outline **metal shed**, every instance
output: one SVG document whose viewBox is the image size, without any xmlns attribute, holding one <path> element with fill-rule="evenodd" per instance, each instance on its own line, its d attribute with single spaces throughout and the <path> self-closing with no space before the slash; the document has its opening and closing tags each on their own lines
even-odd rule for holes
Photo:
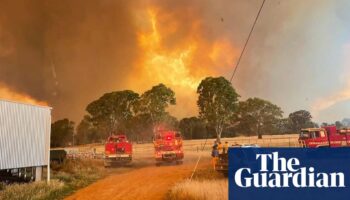
<svg viewBox="0 0 350 200">
<path fill-rule="evenodd" d="M 51 120 L 51 107 L 32 105 L 23 103 L 19 103 L 5 100 L 0 100 L 0 170 L 10 169 L 31 168 L 35 168 L 37 173 L 41 174 L 41 170 L 43 166 L 47 166 L 48 176 L 49 181 L 49 167 Z"/>
</svg>

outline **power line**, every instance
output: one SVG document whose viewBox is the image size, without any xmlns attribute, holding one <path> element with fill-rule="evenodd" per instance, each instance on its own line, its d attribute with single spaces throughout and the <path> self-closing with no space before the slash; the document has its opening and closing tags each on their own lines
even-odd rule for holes
<svg viewBox="0 0 350 200">
<path fill-rule="evenodd" d="M 256 24 L 261 12 L 266 0 L 263 0 L 262 4 L 259 10 L 252 27 L 251 28 L 251 29 L 246 41 L 241 53 L 235 67 L 232 75 L 230 79 L 231 84 L 233 79 L 233 78 L 236 73 L 237 70 L 240 63 L 242 57 L 244 53 L 251 36 Z"/>
<path fill-rule="evenodd" d="M 231 77 L 230 81 L 232 84 L 232 80 L 234 76 L 239 65 L 241 59 L 243 55 L 247 45 L 254 29 L 261 12 L 262 9 L 266 0 L 263 0 L 262 4 L 256 17 L 253 25 L 251 29 L 247 39 L 241 53 L 236 65 L 234 69 L 234 71 Z M 202 148 L 199 156 L 195 166 L 191 175 L 190 179 L 191 181 L 196 171 L 198 164 L 200 160 L 205 147 L 207 143 L 208 138 L 208 134 L 207 132 L 207 136 L 204 144 Z M 221 20 L 223 20 L 222 18 Z"/>
<path fill-rule="evenodd" d="M 201 159 L 205 146 L 206 146 L 209 134 L 208 133 L 208 129 L 206 132 L 206 139 L 204 144 L 203 145 L 201 151 L 200 149 L 200 154 L 198 158 L 195 166 L 190 177 L 190 181 L 191 181 L 197 169 L 199 163 Z"/>
</svg>

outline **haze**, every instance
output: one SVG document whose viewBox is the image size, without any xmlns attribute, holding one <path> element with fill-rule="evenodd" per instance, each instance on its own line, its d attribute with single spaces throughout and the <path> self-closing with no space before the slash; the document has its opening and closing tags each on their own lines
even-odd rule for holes
<svg viewBox="0 0 350 200">
<path fill-rule="evenodd" d="M 106 92 L 129 89 L 141 92 L 161 82 L 173 88 L 176 92 L 178 105 L 169 111 L 178 118 L 197 115 L 195 88 L 201 79 L 207 76 L 223 76 L 230 78 L 235 63 L 242 48 L 256 14 L 261 4 L 260 0 L 232 0 L 154 1 L 99 0 L 101 1 L 69 0 L 55 1 L 51 0 L 21 1 L 0 0 L 0 98 L 19 100 L 27 97 L 27 102 L 44 102 L 53 107 L 54 119 L 68 117 L 78 123 L 84 114 L 86 105 Z M 233 85 L 243 100 L 249 97 L 258 97 L 266 99 L 278 105 L 285 111 L 285 115 L 300 109 L 310 110 L 316 122 L 333 122 L 350 116 L 350 82 L 347 78 L 350 61 L 348 57 L 350 50 L 349 36 L 350 28 L 350 2 L 345 0 L 331 1 L 324 0 L 292 1 L 267 0 L 240 66 L 233 81 Z"/>
</svg>

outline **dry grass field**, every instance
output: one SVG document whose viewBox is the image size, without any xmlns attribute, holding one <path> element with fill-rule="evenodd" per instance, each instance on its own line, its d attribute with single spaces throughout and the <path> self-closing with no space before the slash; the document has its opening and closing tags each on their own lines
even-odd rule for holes
<svg viewBox="0 0 350 200">
<path fill-rule="evenodd" d="M 45 181 L 27 184 L 16 184 L 5 187 L 0 193 L 0 200 L 25 200 L 29 199 L 33 200 L 37 200 L 52 199 L 51 197 L 57 195 L 54 193 L 60 193 L 63 188 L 64 188 L 64 184 L 60 181 L 56 180 L 52 180 L 50 184 L 47 184 Z"/>
<path fill-rule="evenodd" d="M 117 180 L 126 180 L 119 183 L 133 182 L 133 177 L 140 177 L 137 184 L 130 184 L 128 188 L 133 191 L 134 196 L 126 195 L 138 200 L 140 196 L 148 195 L 146 199 L 164 199 L 160 194 L 164 194 L 168 191 L 165 199 L 183 199 L 189 200 L 193 199 L 197 200 L 218 199 L 227 199 L 227 179 L 223 177 L 212 169 L 210 163 L 210 157 L 211 147 L 215 139 L 201 140 L 184 140 L 184 151 L 185 153 L 184 166 L 171 166 L 155 167 L 155 163 L 153 157 L 154 151 L 152 143 L 138 144 L 133 144 L 133 165 L 139 166 L 134 170 L 122 175 L 114 175 L 104 180 L 98 182 L 72 196 L 72 199 L 82 199 L 94 196 L 96 191 L 100 194 L 104 194 L 104 198 L 98 196 L 102 199 L 117 199 L 121 197 L 113 193 L 114 190 L 110 189 L 106 191 L 106 185 L 113 184 L 113 188 L 122 188 Z M 223 142 L 228 142 L 230 146 L 238 144 L 257 144 L 262 147 L 298 147 L 298 134 L 291 135 L 265 135 L 263 139 L 259 139 L 256 137 L 246 137 L 222 138 Z M 82 152 L 95 152 L 102 155 L 104 148 L 103 144 L 92 144 L 70 148 L 66 148 L 67 151 Z M 188 179 L 200 154 L 202 157 L 200 164 L 200 169 L 195 173 L 194 177 L 191 181 Z M 153 188 L 157 188 L 159 191 L 152 195 Z M 138 187 L 142 182 L 147 183 L 141 188 Z M 159 179 L 158 183 L 152 182 Z M 147 174 L 147 176 L 143 176 L 139 174 Z M 174 172 L 179 173 L 175 176 Z M 161 184 L 165 187 L 160 187 Z"/>
<path fill-rule="evenodd" d="M 257 136 L 250 136 L 252 137 L 243 136 L 231 138 L 222 138 L 222 142 L 228 142 L 230 146 L 237 144 L 257 144 L 262 147 L 299 147 L 298 140 L 298 134 L 289 134 L 287 135 L 264 135 L 262 139 L 258 139 Z M 204 151 L 210 151 L 212 145 L 215 139 L 206 139 L 192 140 L 184 140 L 184 152 L 196 152 L 201 151 L 204 145 Z M 104 144 L 89 144 L 73 147 L 68 147 L 64 149 L 69 153 L 78 154 L 80 153 L 84 155 L 95 152 L 99 155 L 103 154 L 104 150 Z M 154 152 L 153 145 L 152 143 L 138 144 L 134 143 L 133 148 L 134 158 L 136 159 L 148 157 L 152 157 Z"/>
<path fill-rule="evenodd" d="M 214 172 L 210 168 L 208 165 L 208 169 L 201 172 L 199 171 L 195 179 L 191 180 L 187 179 L 183 181 L 176 183 L 170 190 L 168 194 L 168 199 L 175 200 L 224 200 L 228 199 L 228 183 L 227 179 L 219 176 L 213 177 Z M 222 139 L 223 142 L 229 142 L 230 145 L 239 144 L 257 144 L 262 147 L 298 147 L 298 134 L 294 134 L 292 135 L 280 135 L 266 136 L 262 139 L 258 139 L 257 137 L 247 137 L 225 138 Z M 191 140 L 185 142 L 185 148 L 189 151 L 196 151 L 196 149 L 203 147 L 206 141 L 200 140 Z M 215 139 L 210 139 L 205 147 L 205 152 L 202 153 L 210 154 L 211 146 Z"/>
<path fill-rule="evenodd" d="M 227 190 L 228 186 L 228 182 L 227 179 L 220 179 L 216 180 L 186 180 L 175 184 L 171 189 L 169 193 L 168 198 L 172 200 L 223 200 L 228 199 L 228 194 Z"/>
<path fill-rule="evenodd" d="M 0 200 L 5 199 L 61 199 L 79 189 L 88 186 L 86 190 L 79 190 L 74 197 L 83 197 L 78 199 L 86 199 L 86 197 L 96 197 L 103 193 L 107 199 L 121 199 L 113 191 L 119 194 L 127 183 L 129 189 L 135 196 L 125 195 L 133 198 L 129 199 L 169 199 L 204 200 L 227 199 L 227 179 L 213 170 L 210 164 L 210 155 L 211 147 L 215 139 L 202 140 L 184 140 L 184 150 L 185 154 L 184 165 L 177 166 L 167 165 L 160 167 L 155 167 L 155 162 L 153 157 L 154 151 L 152 143 L 140 144 L 134 144 L 133 149 L 133 162 L 131 167 L 110 169 L 104 169 L 102 159 L 83 159 L 94 154 L 103 155 L 104 149 L 104 144 L 92 144 L 74 147 L 69 147 L 65 148 L 66 151 L 76 155 L 82 155 L 82 159 L 75 159 L 69 160 L 62 166 L 58 166 L 52 165 L 52 175 L 53 181 L 49 185 L 43 182 L 20 185 L 11 185 L 1 189 L 0 194 Z M 230 145 L 241 144 L 257 144 L 262 147 L 298 147 L 298 135 L 265 135 L 263 139 L 257 139 L 257 137 L 246 137 L 222 138 L 223 142 L 229 142 Z M 191 181 L 189 179 L 196 163 L 201 154 L 201 158 L 198 168 Z M 109 190 L 108 184 L 112 184 L 117 190 Z M 108 177 L 97 182 L 97 180 L 108 175 Z M 88 196 L 84 196 L 86 191 L 90 191 Z M 99 188 L 100 192 L 95 193 Z"/>
<path fill-rule="evenodd" d="M 102 185 L 101 190 L 108 184 L 114 184 L 114 188 L 124 188 L 123 184 L 128 184 L 131 191 L 140 198 L 133 197 L 133 199 L 147 199 L 152 196 L 152 199 L 184 199 L 188 200 L 227 199 L 227 179 L 212 169 L 210 162 L 210 155 L 211 147 L 215 139 L 202 140 L 184 140 L 184 150 L 185 154 L 184 165 L 177 166 L 169 165 L 158 167 L 155 166 L 155 162 L 153 157 L 154 151 L 152 143 L 138 144 L 133 144 L 133 162 L 131 167 L 110 169 L 104 169 L 102 159 L 83 159 L 94 154 L 94 152 L 102 157 L 104 150 L 104 144 L 93 144 L 64 148 L 68 152 L 77 155 L 82 155 L 82 159 L 70 160 L 62 166 L 57 166 L 53 165 L 52 175 L 53 181 L 49 185 L 43 182 L 20 185 L 11 185 L 0 189 L 0 200 L 5 199 L 61 199 L 79 189 L 87 186 L 92 191 L 89 196 L 98 195 L 94 193 L 99 183 Z M 298 134 L 291 135 L 264 135 L 263 139 L 257 139 L 257 136 L 249 137 L 222 138 L 223 142 L 229 142 L 229 145 L 242 144 L 257 144 L 262 147 L 298 147 Z M 191 181 L 189 179 L 196 163 L 201 154 L 201 158 L 198 168 Z M 88 185 L 108 175 L 107 179 L 100 180 L 96 184 Z M 107 199 L 113 199 L 108 192 L 104 191 Z M 157 187 L 157 191 L 151 196 L 153 189 Z M 157 182 L 150 182 L 150 180 L 160 180 Z M 77 195 L 85 194 L 84 190 Z M 133 182 L 137 176 L 138 182 Z M 112 197 L 118 197 L 119 196 L 113 194 Z M 120 183 L 121 179 L 126 181 Z"/>
</svg>

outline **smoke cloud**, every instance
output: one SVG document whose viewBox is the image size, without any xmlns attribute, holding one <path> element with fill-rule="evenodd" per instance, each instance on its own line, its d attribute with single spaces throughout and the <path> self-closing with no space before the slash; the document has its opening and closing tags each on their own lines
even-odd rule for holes
<svg viewBox="0 0 350 200">
<path fill-rule="evenodd" d="M 68 117 L 78 122 L 84 114 L 86 105 L 107 92 L 126 89 L 132 89 L 140 93 L 161 82 L 169 86 L 176 92 L 178 105 L 170 109 L 171 113 L 178 117 L 197 115 L 195 90 L 200 80 L 207 76 L 223 76 L 230 78 L 234 65 L 241 50 L 256 14 L 261 4 L 261 0 L 214 1 L 210 0 L 176 1 L 147 0 L 143 1 L 111 0 L 90 1 L 80 0 L 70 1 L 36 0 L 32 1 L 16 0 L 0 0 L 0 92 L 0 98 L 10 98 L 17 95 L 31 97 L 34 101 L 46 102 L 53 107 L 54 119 Z M 324 80 L 331 73 L 338 75 L 345 70 L 333 66 L 344 66 L 338 50 L 347 40 L 349 18 L 347 11 L 350 5 L 345 1 L 310 0 L 312 1 L 267 1 L 242 61 L 233 82 L 234 86 L 244 99 L 248 97 L 255 96 L 267 99 L 279 105 L 288 113 L 300 109 L 311 109 L 317 101 L 331 91 L 338 90 L 340 82 L 326 84 Z"/>
<path fill-rule="evenodd" d="M 7 41 L 0 43 L 0 78 L 4 84 L 11 87 L 13 93 L 25 93 L 41 101 L 45 101 L 52 106 L 55 118 L 68 117 L 78 120 L 82 117 L 86 105 L 107 91 L 124 89 L 134 60 L 138 53 L 135 28 L 130 8 L 131 4 L 126 1 L 44 1 L 0 1 L 0 41 Z"/>
<path fill-rule="evenodd" d="M 141 93 L 152 86 L 161 82 L 166 84 L 175 90 L 178 100 L 178 107 L 182 108 L 172 110 L 176 116 L 196 115 L 196 88 L 202 78 L 211 75 L 222 75 L 229 70 L 236 57 L 237 51 L 230 39 L 229 33 L 225 31 L 222 19 L 224 13 L 210 14 L 211 10 L 209 6 L 215 2 L 189 1 L 166 2 L 162 1 L 140 1 L 136 2 L 103 0 L 99 1 L 45 1 L 19 2 L 2 0 L 0 3 L 2 11 L 0 15 L 0 78 L 3 83 L 1 87 L 15 94 L 27 94 L 40 101 L 45 101 L 53 107 L 54 118 L 69 117 L 79 121 L 82 116 L 86 105 L 106 92 L 125 89 L 133 89 Z M 2 98 L 9 98 L 11 95 L 2 95 Z"/>
<path fill-rule="evenodd" d="M 350 72 L 348 66 L 350 66 L 350 60 L 348 55 L 350 55 L 350 46 L 348 43 L 343 49 L 344 59 L 345 57 L 344 64 L 344 72 L 339 76 L 338 80 L 340 80 L 342 87 L 325 96 L 323 96 L 319 98 L 312 104 L 311 108 L 312 112 L 316 118 L 318 118 L 325 119 L 323 118 L 322 118 L 322 114 L 326 114 L 323 112 L 326 111 L 336 105 L 350 100 L 350 80 L 348 79 L 348 75 Z M 342 119 L 339 117 L 343 117 L 345 116 L 340 116 L 336 112 L 332 114 L 334 117 L 338 117 L 338 121 Z"/>
</svg>

